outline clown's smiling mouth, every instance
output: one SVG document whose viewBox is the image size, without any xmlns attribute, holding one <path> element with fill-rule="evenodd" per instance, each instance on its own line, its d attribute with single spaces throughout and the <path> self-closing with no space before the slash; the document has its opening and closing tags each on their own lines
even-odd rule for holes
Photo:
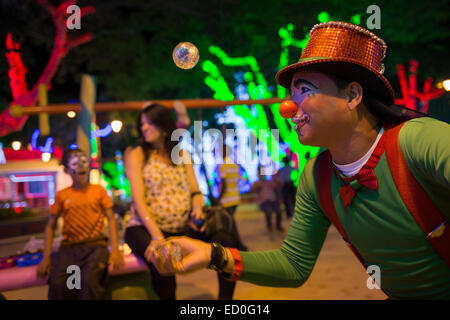
<svg viewBox="0 0 450 320">
<path fill-rule="evenodd" d="M 310 119 L 309 116 L 306 114 L 305 114 L 300 118 L 294 118 L 292 121 L 297 124 L 296 125 L 294 128 L 295 131 L 299 132 L 299 129 L 305 125 L 307 122 L 308 124 Z"/>
</svg>

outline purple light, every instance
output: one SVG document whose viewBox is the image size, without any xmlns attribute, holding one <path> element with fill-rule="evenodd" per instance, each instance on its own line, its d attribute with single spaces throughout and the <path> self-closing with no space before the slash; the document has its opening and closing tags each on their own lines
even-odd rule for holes
<svg viewBox="0 0 450 320">
<path fill-rule="evenodd" d="M 47 138 L 44 146 L 39 146 L 38 149 L 40 152 L 45 153 L 53 153 L 53 149 L 52 144 L 54 140 L 52 137 L 48 137 L 50 138 Z"/>
<path fill-rule="evenodd" d="M 32 135 L 31 140 L 31 146 L 32 150 L 36 150 L 37 146 L 37 141 L 40 134 L 40 130 L 39 129 L 35 129 Z"/>
<path fill-rule="evenodd" d="M 111 123 L 110 125 L 109 123 L 105 128 L 101 129 L 98 129 L 92 132 L 92 137 L 100 137 L 102 138 L 108 136 L 112 131 Z"/>
</svg>

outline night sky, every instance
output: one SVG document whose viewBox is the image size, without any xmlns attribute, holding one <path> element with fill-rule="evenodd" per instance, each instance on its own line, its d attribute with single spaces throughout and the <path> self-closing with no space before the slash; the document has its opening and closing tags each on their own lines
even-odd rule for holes
<svg viewBox="0 0 450 320">
<path fill-rule="evenodd" d="M 92 5 L 96 8 L 95 13 L 82 17 L 80 30 L 69 30 L 68 35 L 72 40 L 90 32 L 93 36 L 92 40 L 70 50 L 61 62 L 52 82 L 52 87 L 49 93 L 49 103 L 64 103 L 79 99 L 80 81 L 82 73 L 88 73 L 96 76 L 98 85 L 97 101 L 110 101 L 197 98 L 211 98 L 215 92 L 203 82 L 208 74 L 202 68 L 204 61 L 211 61 L 217 66 L 231 92 L 235 93 L 243 73 L 250 71 L 248 66 L 226 66 L 221 59 L 210 51 L 210 45 L 217 46 L 230 57 L 254 56 L 266 82 L 274 95 L 276 90 L 275 75 L 278 69 L 282 44 L 279 30 L 293 24 L 293 39 L 300 41 L 314 24 L 319 23 L 319 13 L 327 12 L 332 20 L 350 21 L 357 14 L 360 18 L 360 25 L 365 27 L 371 15 L 366 12 L 368 5 L 377 4 L 381 11 L 381 30 L 371 30 L 387 42 L 386 75 L 399 96 L 400 92 L 399 82 L 396 73 L 396 64 L 403 63 L 407 68 L 410 58 L 419 61 L 418 89 L 422 89 L 424 79 L 430 76 L 435 79 L 434 84 L 449 77 L 448 40 L 450 32 L 448 28 L 448 1 L 440 0 L 431 2 L 405 0 L 387 1 L 344 1 L 300 1 L 296 0 L 258 1 L 217 0 L 205 1 L 140 1 L 110 0 L 105 1 L 77 1 L 81 8 Z M 7 32 L 11 32 L 14 39 L 21 44 L 20 51 L 22 59 L 28 70 L 26 80 L 29 88 L 34 84 L 47 63 L 54 44 L 55 28 L 48 12 L 35 0 L 2 0 L 0 4 L 0 40 L 5 43 Z M 123 149 L 134 137 L 133 128 L 135 112 L 118 113 L 97 114 L 97 122 L 100 127 L 117 116 L 123 119 L 128 137 L 113 137 L 102 140 L 102 150 L 105 156 L 112 156 L 115 148 Z M 198 47 L 201 59 L 195 68 L 188 70 L 179 69 L 172 60 L 172 50 L 181 41 L 189 41 Z M 51 116 L 52 136 L 56 137 L 55 144 L 68 144 L 74 139 L 76 122 L 63 115 Z M 8 76 L 8 66 L 3 45 L 0 60 L 0 111 L 7 107 L 12 99 Z M 37 117 L 30 117 L 22 131 L 10 134 L 0 139 L 6 145 L 18 138 L 26 140 L 38 125 Z M 289 63 L 293 63 L 300 57 L 301 49 L 289 46 Z M 201 117 L 214 124 L 214 114 L 220 110 L 202 110 Z M 446 119 L 450 118 L 441 105 L 449 103 L 447 99 L 440 103 L 440 116 Z M 191 118 L 199 118 L 199 110 L 189 110 Z M 55 6 L 63 1 L 49 1 Z"/>
</svg>

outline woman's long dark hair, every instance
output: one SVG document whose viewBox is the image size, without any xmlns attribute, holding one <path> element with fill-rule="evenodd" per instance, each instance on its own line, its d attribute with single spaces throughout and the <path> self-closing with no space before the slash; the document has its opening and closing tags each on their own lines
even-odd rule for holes
<svg viewBox="0 0 450 320">
<path fill-rule="evenodd" d="M 138 130 L 139 143 L 142 148 L 144 152 L 144 158 L 146 162 L 149 157 L 152 150 L 156 150 L 155 146 L 151 143 L 146 142 L 141 130 L 141 119 L 143 116 L 146 117 L 149 122 L 157 126 L 164 138 L 164 149 L 171 160 L 171 153 L 173 148 L 177 145 L 178 141 L 172 141 L 171 138 L 172 133 L 177 129 L 175 120 L 170 110 L 164 106 L 159 104 L 150 104 L 141 110 L 137 118 L 136 124 L 137 132 Z M 171 162 L 173 164 L 172 159 Z"/>
</svg>

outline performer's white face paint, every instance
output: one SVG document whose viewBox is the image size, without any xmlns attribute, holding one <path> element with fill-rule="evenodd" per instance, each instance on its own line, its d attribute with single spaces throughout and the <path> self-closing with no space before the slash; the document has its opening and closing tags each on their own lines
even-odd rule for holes
<svg viewBox="0 0 450 320">
<path fill-rule="evenodd" d="M 76 153 L 72 155 L 71 155 L 68 161 L 67 165 L 67 169 L 70 174 L 74 174 L 83 175 L 88 173 L 89 167 L 89 159 L 82 153 Z"/>
<path fill-rule="evenodd" d="M 327 147 L 335 140 L 339 138 L 338 136 L 329 132 L 340 131 L 340 126 L 343 122 L 343 117 L 347 116 L 344 112 L 346 100 L 342 98 L 337 87 L 331 78 L 322 73 L 307 71 L 300 71 L 293 75 L 290 89 L 291 93 L 291 100 L 298 105 L 298 110 L 292 121 L 295 125 L 295 129 L 301 143 L 306 145 Z"/>
<path fill-rule="evenodd" d="M 312 94 L 313 90 L 317 89 L 314 84 L 310 83 L 306 80 L 302 79 L 298 82 L 299 77 L 294 77 L 291 87 L 291 100 L 298 105 L 298 111 L 296 115 L 292 118 L 292 122 L 297 125 L 295 125 L 294 129 L 297 133 L 299 137 L 303 136 L 301 130 L 301 128 L 305 125 L 310 122 L 310 117 L 308 113 L 307 113 L 301 108 L 303 100 L 307 98 L 308 96 Z"/>
</svg>

